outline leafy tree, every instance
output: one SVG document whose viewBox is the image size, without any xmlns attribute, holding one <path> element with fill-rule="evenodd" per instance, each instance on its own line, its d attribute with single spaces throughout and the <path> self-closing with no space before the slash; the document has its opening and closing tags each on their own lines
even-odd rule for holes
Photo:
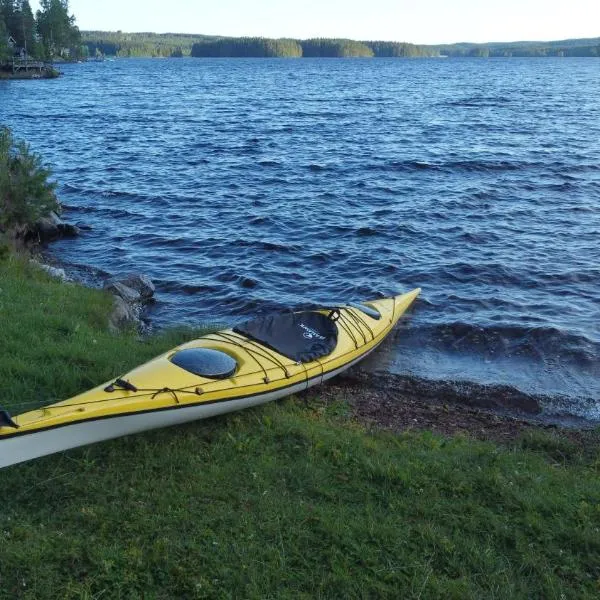
<svg viewBox="0 0 600 600">
<path fill-rule="evenodd" d="M 58 208 L 58 202 L 54 192 L 55 185 L 49 181 L 50 171 L 43 166 L 39 155 L 32 152 L 26 143 L 15 141 L 10 130 L 4 126 L 0 131 L 0 230 L 5 231 L 24 229 L 36 222 L 39 218 Z"/>
<path fill-rule="evenodd" d="M 75 24 L 75 17 L 69 14 L 69 7 L 68 0 L 40 0 L 41 9 L 37 13 L 37 28 L 41 38 L 45 56 L 49 58 L 57 57 L 72 58 L 79 54 L 81 43 L 81 34 Z"/>
</svg>

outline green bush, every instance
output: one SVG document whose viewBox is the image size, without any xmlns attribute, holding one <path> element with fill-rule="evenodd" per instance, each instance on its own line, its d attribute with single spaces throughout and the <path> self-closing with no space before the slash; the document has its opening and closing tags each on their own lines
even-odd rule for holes
<svg viewBox="0 0 600 600">
<path fill-rule="evenodd" d="M 26 231 L 40 218 L 59 208 L 59 204 L 54 192 L 55 184 L 49 181 L 50 171 L 43 166 L 40 156 L 32 152 L 25 142 L 15 140 L 10 130 L 3 126 L 0 130 L 0 231 L 18 233 Z"/>
</svg>

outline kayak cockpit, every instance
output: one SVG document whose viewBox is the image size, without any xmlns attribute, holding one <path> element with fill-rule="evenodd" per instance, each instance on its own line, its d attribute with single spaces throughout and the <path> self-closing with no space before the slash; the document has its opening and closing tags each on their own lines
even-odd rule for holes
<svg viewBox="0 0 600 600">
<path fill-rule="evenodd" d="M 262 345 L 297 363 L 307 363 L 331 354 L 337 345 L 338 337 L 338 330 L 334 321 L 325 314 L 315 311 L 306 311 L 302 312 L 289 312 L 269 315 L 251 320 L 234 327 L 234 332 Z"/>
</svg>

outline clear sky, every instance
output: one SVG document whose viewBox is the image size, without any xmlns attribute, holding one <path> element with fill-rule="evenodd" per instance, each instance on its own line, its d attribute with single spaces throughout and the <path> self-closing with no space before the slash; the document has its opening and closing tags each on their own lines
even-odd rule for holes
<svg viewBox="0 0 600 600">
<path fill-rule="evenodd" d="M 600 0 L 293 0 L 70 0 L 70 7 L 81 29 L 198 33 L 237 36 L 290 37 L 298 38 L 321 37 L 343 37 L 362 40 L 371 39 L 429 43 L 546 40 L 600 36 Z M 32 8 L 37 9 L 38 1 L 32 0 Z"/>
</svg>

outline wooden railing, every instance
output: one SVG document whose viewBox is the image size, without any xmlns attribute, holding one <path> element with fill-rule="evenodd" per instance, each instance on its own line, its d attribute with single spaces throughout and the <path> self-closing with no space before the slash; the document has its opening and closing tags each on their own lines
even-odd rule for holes
<svg viewBox="0 0 600 600">
<path fill-rule="evenodd" d="M 14 59 L 12 65 L 13 73 L 20 71 L 26 71 L 33 70 L 42 72 L 46 69 L 52 68 L 52 64 L 48 62 L 41 61 L 33 59 Z"/>
</svg>

